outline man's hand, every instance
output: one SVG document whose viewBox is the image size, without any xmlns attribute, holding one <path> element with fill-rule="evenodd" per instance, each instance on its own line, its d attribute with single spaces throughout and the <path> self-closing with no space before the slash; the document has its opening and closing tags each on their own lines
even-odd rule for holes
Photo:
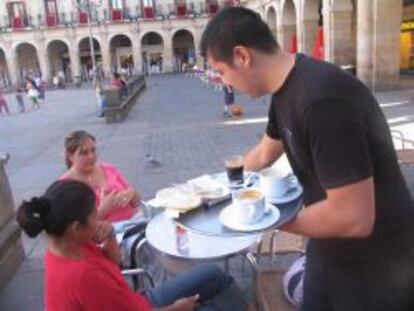
<svg viewBox="0 0 414 311">
<path fill-rule="evenodd" d="M 259 144 L 249 151 L 246 155 L 244 159 L 244 169 L 247 171 L 260 171 L 260 170 L 270 166 L 283 154 L 284 150 L 283 145 L 281 141 L 270 138 L 267 134 L 264 134 Z"/>
<path fill-rule="evenodd" d="M 175 306 L 177 311 L 193 311 L 198 305 L 198 303 L 199 295 L 195 295 L 193 296 L 179 299 L 174 302 L 173 306 Z"/>
</svg>

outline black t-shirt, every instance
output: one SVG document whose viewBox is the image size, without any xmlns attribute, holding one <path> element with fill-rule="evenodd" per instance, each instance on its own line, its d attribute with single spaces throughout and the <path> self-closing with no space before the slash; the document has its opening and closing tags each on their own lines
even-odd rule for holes
<svg viewBox="0 0 414 311">
<path fill-rule="evenodd" d="M 373 234 L 367 238 L 340 238 L 312 239 L 310 243 L 318 253 L 328 258 L 340 258 L 347 260 L 356 256 L 363 258 L 401 251 L 414 242 L 414 232 L 410 229 L 414 224 L 414 208 L 412 199 L 399 167 L 388 125 L 378 103 L 369 90 L 357 79 L 332 64 L 315 60 L 298 53 L 293 68 L 282 87 L 273 95 L 269 115 L 269 120 L 266 131 L 268 136 L 282 141 L 291 166 L 304 188 L 304 204 L 308 206 L 326 198 L 326 190 L 344 186 L 373 176 L 375 191 L 376 216 Z"/>
</svg>

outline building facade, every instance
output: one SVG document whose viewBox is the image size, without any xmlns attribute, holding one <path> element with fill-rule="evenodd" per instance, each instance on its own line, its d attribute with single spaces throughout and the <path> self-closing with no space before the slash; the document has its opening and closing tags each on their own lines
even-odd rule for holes
<svg viewBox="0 0 414 311">
<path fill-rule="evenodd" d="M 55 75 L 62 75 L 69 82 L 87 79 L 92 67 L 92 55 L 105 74 L 119 70 L 123 67 L 137 71 L 150 70 L 155 65 L 163 71 L 170 72 L 182 63 L 195 61 L 199 52 L 197 43 L 208 20 L 219 8 L 227 4 L 213 0 L 201 0 L 189 3 L 184 0 L 127 0 L 91 0 L 91 9 L 78 5 L 77 0 L 0 0 L 0 85 L 6 86 L 21 83 L 26 75 L 40 75 L 49 82 Z M 93 38 L 94 49 L 91 49 L 90 38 Z"/>
<path fill-rule="evenodd" d="M 370 87 L 377 90 L 396 87 L 401 67 L 411 67 L 411 33 L 401 33 L 401 29 L 412 24 L 402 24 L 403 0 L 244 0 L 240 2 L 229 0 L 148 0 L 89 0 L 92 4 L 90 17 L 86 8 L 77 6 L 78 0 L 0 0 L 0 85 L 13 85 L 21 82 L 27 74 L 42 74 L 43 78 L 50 81 L 56 74 L 63 75 L 67 81 L 76 81 L 89 78 L 92 65 L 92 54 L 89 33 L 93 36 L 94 59 L 105 74 L 127 68 L 137 71 L 156 71 L 171 72 L 180 67 L 182 63 L 200 61 L 198 45 L 202 32 L 210 17 L 224 6 L 239 4 L 257 11 L 267 23 L 283 49 L 292 52 L 300 52 L 318 57 L 355 71 L 358 77 Z M 408 8 L 412 0 L 404 0 Z"/>
<path fill-rule="evenodd" d="M 322 46 L 322 55 L 324 59 L 341 66 L 355 70 L 358 77 L 372 89 L 379 90 L 394 88 L 398 82 L 400 73 L 400 33 L 403 11 L 403 0 L 244 0 L 243 5 L 257 11 L 269 25 L 278 41 L 284 49 L 314 55 L 318 45 Z M 404 0 L 404 4 L 408 5 L 411 1 Z"/>
</svg>

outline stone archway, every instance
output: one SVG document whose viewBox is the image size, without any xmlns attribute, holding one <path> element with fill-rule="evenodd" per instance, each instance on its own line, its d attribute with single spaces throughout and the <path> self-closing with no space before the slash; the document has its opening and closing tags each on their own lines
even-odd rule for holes
<svg viewBox="0 0 414 311">
<path fill-rule="evenodd" d="M 132 40 L 128 36 L 123 34 L 119 34 L 112 37 L 109 44 L 110 49 L 111 71 L 114 72 L 119 72 L 125 74 L 132 74 L 134 67 L 134 62 L 132 44 Z"/>
<path fill-rule="evenodd" d="M 67 83 L 70 83 L 72 80 L 72 72 L 70 64 L 70 60 L 69 49 L 68 44 L 61 40 L 53 40 L 49 42 L 47 48 L 48 56 L 50 64 L 50 77 L 58 76 L 62 80 Z"/>
<path fill-rule="evenodd" d="M 273 35 L 277 42 L 278 42 L 277 29 L 277 17 L 275 8 L 271 6 L 268 10 L 266 16 L 266 22 L 270 29 Z"/>
<path fill-rule="evenodd" d="M 305 0 L 303 8 L 302 25 L 302 42 L 301 40 L 302 52 L 308 54 L 318 58 L 323 59 L 323 50 L 321 56 L 318 46 L 323 42 L 316 42 L 322 40 L 323 32 L 322 25 L 323 27 L 322 8 L 322 0 Z M 323 47 L 320 48 L 323 49 Z"/>
<path fill-rule="evenodd" d="M 18 83 L 23 84 L 26 76 L 29 76 L 33 78 L 41 76 L 41 72 L 39 62 L 37 49 L 34 45 L 30 43 L 25 42 L 19 44 L 16 48 L 16 56 L 18 72 L 17 77 L 18 75 Z"/>
<path fill-rule="evenodd" d="M 1 47 L 0 49 L 0 87 L 7 87 L 11 85 L 10 77 L 9 73 L 9 69 L 5 53 L 3 49 Z"/>
<path fill-rule="evenodd" d="M 151 31 L 147 33 L 142 37 L 141 42 L 142 60 L 143 68 L 143 72 L 146 74 L 151 73 L 149 74 L 162 73 L 163 71 L 163 60 L 164 42 L 162 37 L 159 33 Z"/>
<path fill-rule="evenodd" d="M 297 53 L 297 16 L 295 4 L 293 0 L 285 0 L 282 10 L 281 36 L 282 34 L 281 43 L 283 48 L 286 52 Z"/>
<path fill-rule="evenodd" d="M 81 68 L 81 79 L 84 81 L 93 79 L 93 68 L 91 48 L 90 44 L 89 37 L 87 37 L 80 40 L 78 45 L 80 62 Z M 93 43 L 95 59 L 96 67 L 97 74 L 102 72 L 102 57 L 100 44 L 96 38 L 93 38 Z"/>
<path fill-rule="evenodd" d="M 173 47 L 174 61 L 173 72 L 182 72 L 183 67 L 195 65 L 196 61 L 196 56 L 195 51 L 194 38 L 191 32 L 187 30 L 183 29 L 178 31 L 174 34 L 172 39 Z"/>
</svg>

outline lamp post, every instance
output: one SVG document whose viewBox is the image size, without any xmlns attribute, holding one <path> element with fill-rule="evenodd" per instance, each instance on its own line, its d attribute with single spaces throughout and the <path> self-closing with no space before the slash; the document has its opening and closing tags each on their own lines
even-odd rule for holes
<svg viewBox="0 0 414 311">
<path fill-rule="evenodd" d="M 92 62 L 92 74 L 93 82 L 95 85 L 97 78 L 97 74 L 96 76 L 97 71 L 95 55 L 94 40 L 93 41 L 92 29 L 91 24 L 92 12 L 95 8 L 95 10 L 102 5 L 102 0 L 73 0 L 77 8 L 82 11 L 86 11 L 88 15 L 87 24 L 88 28 L 89 40 L 90 50 Z"/>
</svg>

